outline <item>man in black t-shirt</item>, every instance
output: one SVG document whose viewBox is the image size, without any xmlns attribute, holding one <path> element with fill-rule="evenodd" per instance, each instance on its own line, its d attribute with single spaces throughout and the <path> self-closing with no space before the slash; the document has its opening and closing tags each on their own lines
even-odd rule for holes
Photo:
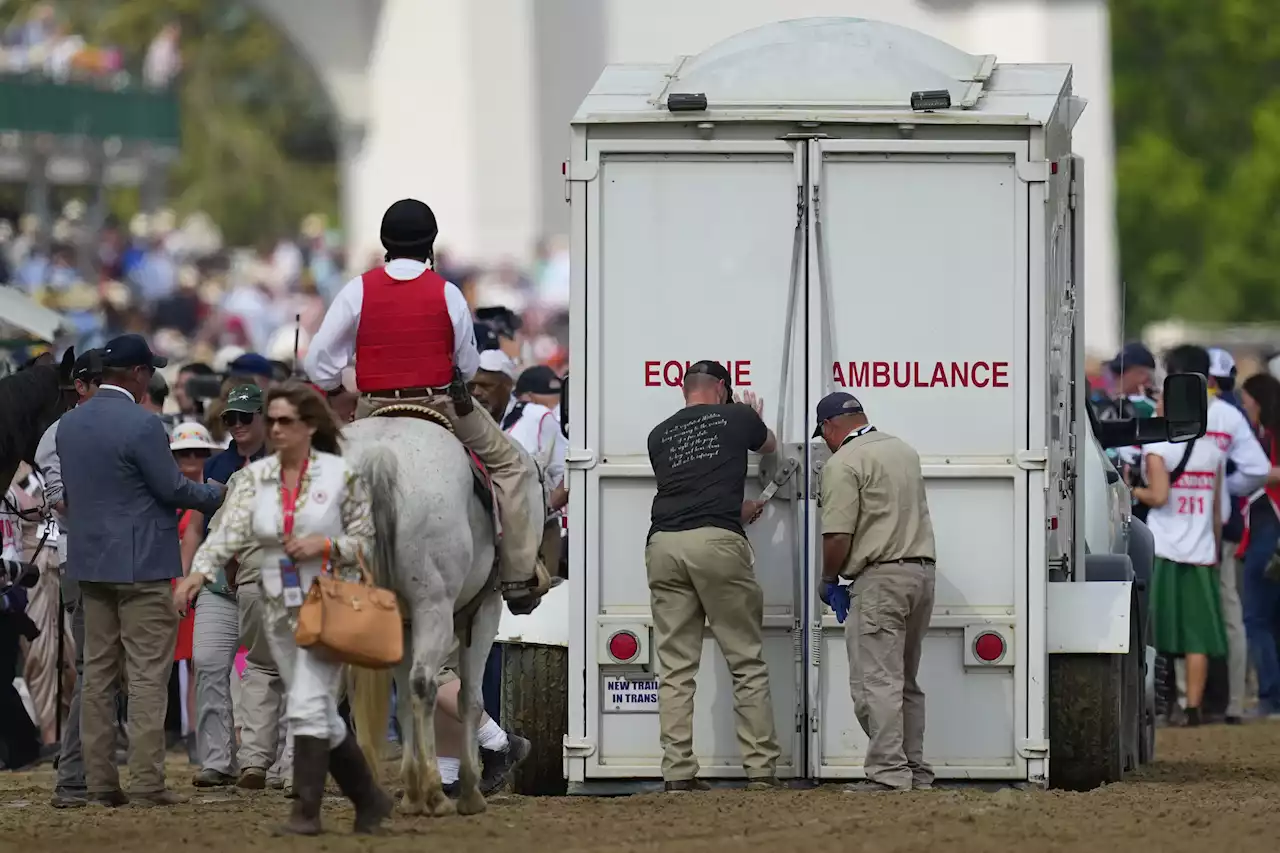
<svg viewBox="0 0 1280 853">
<path fill-rule="evenodd" d="M 750 790 L 780 787 L 775 769 L 779 754 L 766 665 L 762 656 L 763 593 L 753 573 L 754 556 L 743 529 L 762 513 L 763 502 L 744 499 L 748 452 L 773 453 L 778 442 L 760 418 L 761 404 L 748 394 L 745 403 L 734 402 L 728 372 L 716 362 L 702 360 L 686 370 L 683 388 L 686 406 L 651 431 L 647 447 L 657 482 L 645 555 L 659 677 L 659 708 L 664 786 L 667 791 L 707 790 L 707 784 L 696 778 L 700 766 L 693 752 L 693 698 L 703 647 L 704 618 L 726 659 L 733 683 L 738 738 Z"/>
</svg>

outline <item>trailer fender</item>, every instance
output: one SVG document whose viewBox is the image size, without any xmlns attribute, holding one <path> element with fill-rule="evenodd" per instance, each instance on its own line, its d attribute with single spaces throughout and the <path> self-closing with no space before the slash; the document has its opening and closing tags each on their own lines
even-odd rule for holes
<svg viewBox="0 0 1280 853">
<path fill-rule="evenodd" d="M 1084 582 L 1057 582 L 1048 584 L 1048 651 L 1052 654 L 1127 654 L 1130 647 L 1131 621 L 1134 617 L 1133 597 L 1135 580 L 1129 555 L 1088 555 L 1086 561 Z"/>
</svg>

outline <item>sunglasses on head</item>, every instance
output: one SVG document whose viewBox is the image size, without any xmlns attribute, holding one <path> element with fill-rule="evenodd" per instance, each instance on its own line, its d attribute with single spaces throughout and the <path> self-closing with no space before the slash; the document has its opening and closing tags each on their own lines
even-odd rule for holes
<svg viewBox="0 0 1280 853">
<path fill-rule="evenodd" d="M 299 422 L 299 419 L 292 416 L 282 416 L 280 417 L 267 417 L 266 421 L 269 426 L 273 427 L 277 425 L 284 427 L 289 427 Z"/>
<path fill-rule="evenodd" d="M 238 425 L 250 425 L 256 416 L 256 413 L 250 413 L 231 411 L 227 411 L 222 414 L 221 419 L 223 424 L 228 427 L 232 427 Z"/>
</svg>

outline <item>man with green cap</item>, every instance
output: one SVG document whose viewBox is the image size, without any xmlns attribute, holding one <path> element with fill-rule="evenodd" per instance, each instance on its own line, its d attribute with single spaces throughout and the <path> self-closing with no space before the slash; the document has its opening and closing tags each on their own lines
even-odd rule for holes
<svg viewBox="0 0 1280 853">
<path fill-rule="evenodd" d="M 193 782 L 203 788 L 235 783 L 243 789 L 263 789 L 279 752 L 278 728 L 284 700 L 283 683 L 267 645 L 263 630 L 260 594 L 256 584 L 261 568 L 261 551 L 255 547 L 243 554 L 206 591 L 236 599 L 239 619 L 237 648 L 242 644 L 249 650 L 242 680 L 241 746 L 236 761 L 230 759 L 234 744 L 230 708 L 201 709 L 201 717 L 218 715 L 228 722 L 223 726 L 210 726 L 217 734 L 197 738 L 201 769 Z M 228 394 L 221 418 L 232 438 L 229 448 L 206 462 L 204 477 L 231 485 L 233 476 L 251 462 L 266 456 L 267 429 L 264 414 L 264 392 L 257 384 L 247 383 L 233 387 Z M 191 524 L 183 542 L 184 562 L 187 566 L 219 515 Z M 239 766 L 238 780 L 232 777 L 232 769 Z"/>
</svg>

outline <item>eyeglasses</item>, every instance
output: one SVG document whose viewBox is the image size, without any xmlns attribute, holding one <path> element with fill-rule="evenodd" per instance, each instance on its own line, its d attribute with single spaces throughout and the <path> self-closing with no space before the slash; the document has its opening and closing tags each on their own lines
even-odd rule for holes
<svg viewBox="0 0 1280 853">
<path fill-rule="evenodd" d="M 250 413 L 234 411 L 227 411 L 222 414 L 221 419 L 223 424 L 228 427 L 232 427 L 238 425 L 251 425 L 257 413 Z"/>
<path fill-rule="evenodd" d="M 290 427 L 297 423 L 299 419 L 291 416 L 282 416 L 280 417 L 269 417 L 266 419 L 268 426 L 273 427 L 278 425 L 282 427 Z"/>
</svg>

